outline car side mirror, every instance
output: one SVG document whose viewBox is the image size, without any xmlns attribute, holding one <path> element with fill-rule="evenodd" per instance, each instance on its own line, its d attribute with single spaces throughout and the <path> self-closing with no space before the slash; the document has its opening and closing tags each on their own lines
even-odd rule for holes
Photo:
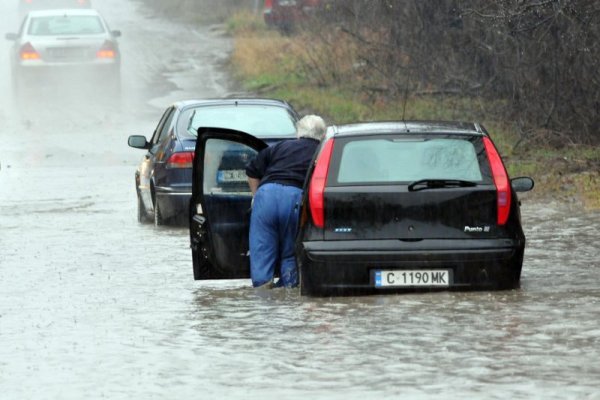
<svg viewBox="0 0 600 400">
<path fill-rule="evenodd" d="M 122 36 L 122 32 L 119 30 L 115 30 L 111 31 L 112 36 L 116 38 L 120 37 Z"/>
<path fill-rule="evenodd" d="M 535 184 L 533 179 L 529 177 L 519 177 L 511 180 L 511 184 L 513 188 L 516 192 L 527 192 L 533 189 Z"/>
<path fill-rule="evenodd" d="M 141 149 L 150 149 L 150 143 L 148 143 L 146 138 L 144 136 L 140 135 L 133 135 L 128 137 L 128 145 L 131 147 Z"/>
<path fill-rule="evenodd" d="M 18 38 L 18 34 L 14 33 L 6 33 L 5 36 L 6 39 L 12 41 L 16 41 Z"/>
</svg>

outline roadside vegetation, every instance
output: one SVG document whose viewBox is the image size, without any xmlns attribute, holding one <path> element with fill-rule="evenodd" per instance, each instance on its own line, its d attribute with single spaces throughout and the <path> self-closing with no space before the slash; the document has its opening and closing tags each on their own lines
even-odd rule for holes
<svg viewBox="0 0 600 400">
<path fill-rule="evenodd" d="M 260 15 L 242 11 L 227 21 L 228 29 L 235 39 L 235 49 L 230 60 L 233 74 L 248 92 L 287 100 L 302 112 L 314 112 L 322 115 L 333 123 L 378 120 L 418 119 L 467 120 L 479 121 L 484 124 L 501 150 L 512 177 L 527 175 L 536 179 L 536 189 L 528 196 L 568 202 L 591 209 L 600 209 L 600 147 L 599 116 L 594 109 L 599 103 L 588 105 L 590 99 L 562 99 L 569 86 L 550 88 L 552 94 L 560 91 L 561 100 L 552 100 L 544 87 L 534 98 L 531 86 L 522 94 L 522 87 L 512 88 L 507 92 L 486 87 L 474 77 L 468 82 L 458 82 L 459 78 L 467 80 L 458 68 L 453 74 L 444 68 L 449 61 L 450 49 L 442 51 L 445 55 L 437 59 L 424 50 L 423 62 L 413 65 L 409 54 L 391 56 L 384 51 L 389 48 L 389 35 L 339 22 L 333 24 L 331 19 L 314 18 L 297 25 L 294 34 L 289 34 L 267 29 Z M 589 80 L 584 94 L 600 102 L 599 78 L 588 75 Z M 565 117 L 558 116 L 558 106 L 552 106 L 551 101 L 565 101 L 572 110 L 561 110 Z M 515 99 L 524 98 L 537 104 L 529 106 Z M 545 112 L 543 117 L 535 116 L 537 109 Z M 539 104 L 550 101 L 546 108 Z M 517 84 L 524 85 L 520 76 Z M 567 119 L 568 112 L 575 113 Z M 510 77 L 501 77 L 508 82 Z"/>
<path fill-rule="evenodd" d="M 291 33 L 268 29 L 254 0 L 224 0 L 212 11 L 213 19 L 222 20 L 236 42 L 231 61 L 232 74 L 248 93 L 287 100 L 302 113 L 313 112 L 322 115 L 332 123 L 345 123 L 358 121 L 412 119 L 473 120 L 484 124 L 501 150 L 511 176 L 530 175 L 536 180 L 536 189 L 527 196 L 565 201 L 591 209 L 600 209 L 600 37 L 600 8 L 595 0 L 499 2 L 475 0 L 466 4 L 452 0 L 434 2 L 378 0 L 322 0 L 322 6 L 311 17 L 297 23 Z M 180 19 L 196 23 L 206 17 L 210 0 L 177 0 Z M 160 0 L 143 0 L 160 8 Z"/>
</svg>

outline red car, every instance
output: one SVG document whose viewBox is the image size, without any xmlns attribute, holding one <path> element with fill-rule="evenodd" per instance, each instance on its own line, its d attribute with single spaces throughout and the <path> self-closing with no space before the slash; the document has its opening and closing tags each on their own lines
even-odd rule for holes
<svg viewBox="0 0 600 400">
<path fill-rule="evenodd" d="M 321 0 L 265 0 L 264 11 L 263 13 L 266 24 L 271 27 L 276 27 L 282 30 L 287 31 L 291 30 L 295 23 L 305 18 L 313 10 L 320 5 Z"/>
</svg>

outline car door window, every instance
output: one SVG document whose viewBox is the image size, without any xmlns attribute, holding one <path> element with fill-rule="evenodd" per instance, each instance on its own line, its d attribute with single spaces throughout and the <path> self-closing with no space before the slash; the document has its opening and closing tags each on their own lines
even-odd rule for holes
<svg viewBox="0 0 600 400">
<path fill-rule="evenodd" d="M 257 151 L 246 145 L 222 139 L 209 139 L 206 143 L 206 156 L 204 165 L 203 190 L 205 194 L 218 195 L 251 195 L 245 172 L 245 166 L 257 153 Z"/>
<path fill-rule="evenodd" d="M 151 152 L 153 152 L 159 143 L 166 137 L 170 127 L 174 114 L 174 109 L 170 107 L 165 113 L 158 124 L 151 142 L 153 147 Z"/>
</svg>

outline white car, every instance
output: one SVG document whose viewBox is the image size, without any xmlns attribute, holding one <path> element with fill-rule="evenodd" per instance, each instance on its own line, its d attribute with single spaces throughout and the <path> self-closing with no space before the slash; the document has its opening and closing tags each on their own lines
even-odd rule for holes
<svg viewBox="0 0 600 400">
<path fill-rule="evenodd" d="M 56 10 L 31 11 L 24 20 L 19 33 L 8 33 L 5 38 L 14 42 L 11 59 L 14 85 L 17 93 L 26 85 L 30 90 L 54 81 L 67 82 L 95 82 L 105 87 L 118 88 L 120 84 L 120 53 L 117 38 L 121 35 L 121 31 L 111 31 L 105 21 L 97 11 L 92 9 L 58 9 Z"/>
</svg>

